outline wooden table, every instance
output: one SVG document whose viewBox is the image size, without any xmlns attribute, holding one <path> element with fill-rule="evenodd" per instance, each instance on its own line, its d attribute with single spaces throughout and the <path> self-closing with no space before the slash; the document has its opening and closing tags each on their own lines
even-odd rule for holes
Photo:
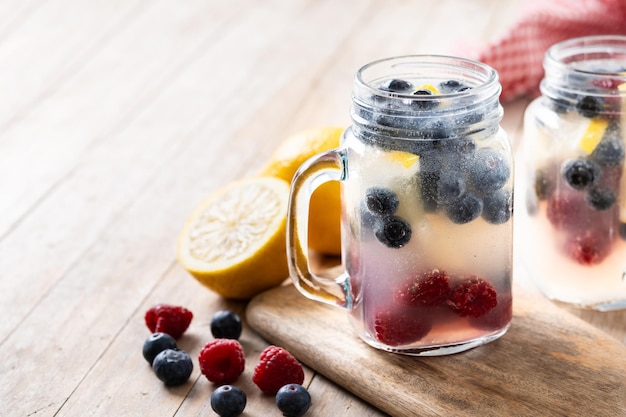
<svg viewBox="0 0 626 417">
<path fill-rule="evenodd" d="M 459 54 L 499 35 L 518 17 L 522 0 L 415 0 L 296 1 L 292 0 L 26 0 L 0 2 L 0 381 L 0 416 L 180 416 L 213 415 L 208 400 L 213 386 L 196 369 L 187 385 L 168 390 L 157 380 L 141 356 L 141 346 L 148 333 L 142 318 L 147 308 L 160 301 L 186 306 L 196 314 L 193 323 L 179 344 L 194 357 L 210 338 L 209 320 L 213 312 L 226 307 L 243 313 L 246 304 L 225 301 L 199 285 L 174 260 L 176 236 L 193 208 L 211 192 L 230 181 L 255 173 L 282 139 L 299 130 L 325 124 L 347 125 L 353 74 L 361 65 L 378 58 L 410 53 Z M 305 381 L 314 399 L 310 416 L 380 416 L 384 414 L 308 368 Z M 280 416 L 271 397 L 261 395 L 250 380 L 253 367 L 266 342 L 247 327 L 241 339 L 249 361 L 238 383 L 248 394 L 247 416 Z M 626 313 L 571 312 L 626 343 Z M 521 138 L 522 114 L 528 100 L 506 103 L 504 125 L 517 147 Z M 515 275 L 519 284 L 532 288 L 520 267 Z"/>
</svg>

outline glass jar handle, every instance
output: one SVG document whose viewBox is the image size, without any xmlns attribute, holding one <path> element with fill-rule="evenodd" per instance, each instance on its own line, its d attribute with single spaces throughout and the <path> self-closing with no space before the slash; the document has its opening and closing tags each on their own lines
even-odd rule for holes
<svg viewBox="0 0 626 417">
<path fill-rule="evenodd" d="M 345 149 L 339 148 L 313 156 L 302 165 L 293 177 L 289 201 L 287 228 L 287 251 L 290 276 L 296 288 L 305 296 L 314 300 L 348 309 L 352 308 L 352 294 L 349 277 L 345 270 L 335 278 L 325 278 L 315 274 L 311 271 L 308 253 L 308 230 L 309 208 L 311 197 L 315 190 L 325 183 L 332 181 L 341 181 L 345 179 L 346 165 L 346 158 Z"/>
</svg>

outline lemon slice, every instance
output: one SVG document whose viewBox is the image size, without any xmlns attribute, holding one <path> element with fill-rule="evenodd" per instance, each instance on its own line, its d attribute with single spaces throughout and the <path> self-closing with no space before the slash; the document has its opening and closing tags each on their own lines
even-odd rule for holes
<svg viewBox="0 0 626 417">
<path fill-rule="evenodd" d="M 187 221 L 179 236 L 177 248 L 177 258 L 180 264 L 201 283 L 225 298 L 240 299 L 248 299 L 260 292 L 280 284 L 288 277 L 285 236 L 286 232 L 286 218 L 290 184 L 281 179 L 270 177 L 257 177 L 234 182 L 215 192 L 199 205 Z"/>
<path fill-rule="evenodd" d="M 399 164 L 408 169 L 412 167 L 419 159 L 419 155 L 407 152 L 401 151 L 387 151 L 384 158 L 393 163 Z"/>
<path fill-rule="evenodd" d="M 602 139 L 606 130 L 608 126 L 608 120 L 604 118 L 598 117 L 589 120 L 587 126 L 582 135 L 579 141 L 579 147 L 587 154 L 591 154 L 595 149 Z"/>
<path fill-rule="evenodd" d="M 424 84 L 417 86 L 415 89 L 415 91 L 423 90 L 427 90 L 431 92 L 435 95 L 439 95 L 441 93 L 440 92 L 434 85 L 430 84 Z"/>
</svg>

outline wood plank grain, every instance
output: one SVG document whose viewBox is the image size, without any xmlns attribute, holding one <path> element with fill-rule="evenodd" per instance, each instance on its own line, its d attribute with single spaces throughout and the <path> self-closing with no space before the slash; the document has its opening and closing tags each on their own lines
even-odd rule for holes
<svg viewBox="0 0 626 417">
<path fill-rule="evenodd" d="M 0 42 L 8 36 L 10 36 L 13 31 L 22 24 L 40 7 L 44 4 L 46 0 L 24 0 L 26 1 L 15 2 L 5 1 L 0 3 Z"/>
<path fill-rule="evenodd" d="M 389 415 L 370 406 L 362 400 L 340 387 L 331 382 L 321 375 L 316 373 L 308 388 L 312 398 L 312 406 L 308 413 L 312 416 L 318 416 L 322 417 L 327 416 L 358 417 L 385 417 Z"/>
<path fill-rule="evenodd" d="M 20 24 L 10 28 L 0 45 L 0 89 L 7 97 L 0 104 L 0 130 L 4 130 L 12 123 L 18 120 L 31 106 L 60 85 L 64 79 L 71 77 L 85 62 L 141 9 L 150 3 L 141 0 L 125 1 L 101 1 L 80 2 L 69 0 L 43 2 L 41 6 L 28 9 Z"/>
<path fill-rule="evenodd" d="M 514 320 L 506 335 L 494 342 L 460 354 L 440 357 L 420 358 L 391 354 L 371 348 L 357 338 L 351 330 L 344 311 L 306 299 L 292 286 L 286 286 L 258 295 L 248 306 L 246 315 L 249 324 L 269 341 L 285 346 L 303 361 L 335 382 L 394 416 L 446 416 L 450 415 L 513 416 L 614 416 L 626 414 L 626 347 L 588 324 L 562 311 L 544 299 L 528 295 L 518 287 L 514 295 Z"/>
<path fill-rule="evenodd" d="M 176 150 L 176 144 L 184 143 L 211 109 L 212 97 L 202 96 L 203 103 L 187 101 L 172 109 L 169 104 L 179 93 L 175 88 L 156 101 L 164 84 L 187 85 L 179 79 L 187 75 L 183 69 L 199 56 L 198 51 L 207 49 L 203 42 L 211 38 L 214 29 L 210 29 L 200 41 L 194 40 L 199 33 L 191 30 L 181 39 L 161 43 L 163 53 L 148 59 L 149 54 L 134 54 L 134 50 L 154 40 L 155 23 L 170 37 L 182 27 L 191 27 L 197 16 L 197 9 L 179 13 L 170 12 L 171 3 L 162 3 L 159 15 L 175 15 L 168 24 L 149 13 L 127 32 L 134 42 L 127 42 L 123 36 L 112 50 L 104 49 L 92 68 L 79 75 L 48 104 L 42 106 L 42 117 L 29 120 L 24 129 L 5 133 L 5 137 L 12 137 L 11 146 L 0 153 L 0 173 L 0 188 L 4 193 L 0 201 L 1 225 L 8 227 L 15 216 L 28 216 L 0 240 L 0 269 L 16 271 L 0 281 L 0 305 L 13 312 L 10 319 L 0 323 L 0 343 L 14 327 L 72 266 L 144 187 Z M 108 87 L 107 98 L 112 102 L 107 111 L 100 112 L 84 104 L 89 101 L 98 102 Z M 107 72 L 111 61 L 124 61 L 126 56 L 134 56 L 124 65 L 119 65 L 121 73 Z M 170 53 L 188 40 L 191 48 L 179 48 L 180 56 L 173 60 Z M 144 70 L 138 72 L 139 77 L 129 77 L 124 74 L 143 64 Z M 146 121 L 152 117 L 161 121 L 157 131 L 153 131 L 155 125 Z M 15 243 L 30 239 L 37 241 L 38 245 L 22 245 Z M 238 9 L 224 15 L 224 26 Z M 191 110 L 193 105 L 202 110 L 199 114 Z M 92 83 L 99 73 L 102 77 L 98 83 Z M 77 123 L 66 123 L 73 117 L 77 117 Z M 133 126 L 128 119 L 140 118 Z M 35 258 L 40 260 L 37 264 L 27 261 Z M 172 66 L 160 66 L 168 60 Z M 143 81 L 144 77 L 156 80 L 149 82 Z M 49 213 L 56 213 L 52 222 Z M 205 10 L 217 13 L 217 8 Z"/>
<path fill-rule="evenodd" d="M 22 352 L 1 366 L 0 373 L 14 382 L 0 387 L 3 409 L 25 414 L 42 409 L 42 416 L 57 413 L 84 380 L 98 387 L 100 381 L 85 378 L 142 299 L 153 287 L 154 280 L 171 265 L 176 235 L 193 206 L 211 190 L 243 174 L 257 158 L 257 150 L 283 139 L 277 136 L 268 142 L 255 142 L 243 137 L 238 144 L 228 140 L 264 103 L 264 97 L 275 88 L 267 79 L 288 80 L 306 64 L 306 60 L 281 72 L 281 62 L 263 64 L 265 53 L 281 41 L 282 54 L 290 55 L 300 49 L 303 42 L 314 45 L 318 36 L 312 29 L 291 42 L 284 41 L 281 27 L 268 31 L 266 37 L 246 46 L 239 43 L 253 31 L 259 31 L 273 19 L 289 24 L 292 31 L 302 22 L 289 21 L 292 11 L 286 4 L 281 13 L 253 7 L 238 19 L 230 31 L 203 50 L 189 67 L 182 68 L 157 97 L 121 131 L 99 142 L 83 155 L 77 168 L 43 200 L 13 232 L 2 240 L 2 260 L 7 270 L 14 272 L 1 281 L 4 287 L 2 308 L 11 311 L 8 334 L 0 347 L 0 352 Z M 243 101 L 240 96 L 231 94 L 245 84 L 259 94 Z M 251 79 L 248 71 L 232 72 L 234 63 L 244 68 L 256 68 L 258 78 Z M 30 377 L 45 365 L 55 370 L 34 380 Z M 16 243 L 31 238 L 39 242 L 31 248 Z M 210 72 L 215 77 L 205 83 L 196 83 Z M 50 222 L 50 213 L 57 213 L 58 222 Z M 320 57 L 313 52 L 307 59 L 314 61 Z M 246 152 L 240 154 L 236 150 L 244 145 Z M 308 23 L 313 28 L 318 23 L 314 20 Z M 34 334 L 42 334 L 34 344 Z M 16 365 L 26 358 L 25 366 Z M 126 354 L 118 351 L 122 361 Z M 316 54 L 328 54 L 325 49 Z M 39 262 L 29 263 L 35 257 Z"/>
<path fill-rule="evenodd" d="M 219 2 L 189 2 L 187 7 L 172 7 L 170 2 L 156 1 L 120 28 L 66 79 L 56 81 L 38 94 L 45 96 L 22 113 L 20 124 L 3 128 L 0 138 L 0 186 L 4 196 L 0 201 L 0 237 L 7 234 L 21 218 L 74 170 L 97 143 L 121 131 L 161 93 L 163 86 L 169 83 L 203 51 L 230 22 L 240 17 L 240 11 L 237 7 Z M 46 72 L 60 70 L 55 60 L 45 62 L 38 71 L 43 77 Z M 215 21 L 210 25 L 203 25 L 197 15 L 210 15 Z M 45 25 L 37 35 L 44 38 L 48 34 Z M 12 74 L 0 71 L 1 79 L 10 79 Z M 117 15 L 103 15 L 104 20 L 116 20 Z M 76 37 L 77 33 L 67 32 L 67 36 Z M 81 34 L 83 38 L 89 38 L 88 34 Z"/>
</svg>

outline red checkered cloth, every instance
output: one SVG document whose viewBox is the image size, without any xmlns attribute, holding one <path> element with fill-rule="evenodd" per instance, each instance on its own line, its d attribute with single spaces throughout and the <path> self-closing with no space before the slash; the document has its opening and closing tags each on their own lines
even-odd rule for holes
<svg viewBox="0 0 626 417">
<path fill-rule="evenodd" d="M 526 95 L 536 95 L 543 75 L 543 58 L 547 49 L 555 43 L 571 38 L 594 35 L 626 34 L 626 0 L 542 0 L 532 4 L 523 16 L 505 36 L 488 46 L 478 55 L 477 59 L 495 68 L 499 73 L 500 81 L 503 89 L 501 99 L 504 102 Z"/>
</svg>

